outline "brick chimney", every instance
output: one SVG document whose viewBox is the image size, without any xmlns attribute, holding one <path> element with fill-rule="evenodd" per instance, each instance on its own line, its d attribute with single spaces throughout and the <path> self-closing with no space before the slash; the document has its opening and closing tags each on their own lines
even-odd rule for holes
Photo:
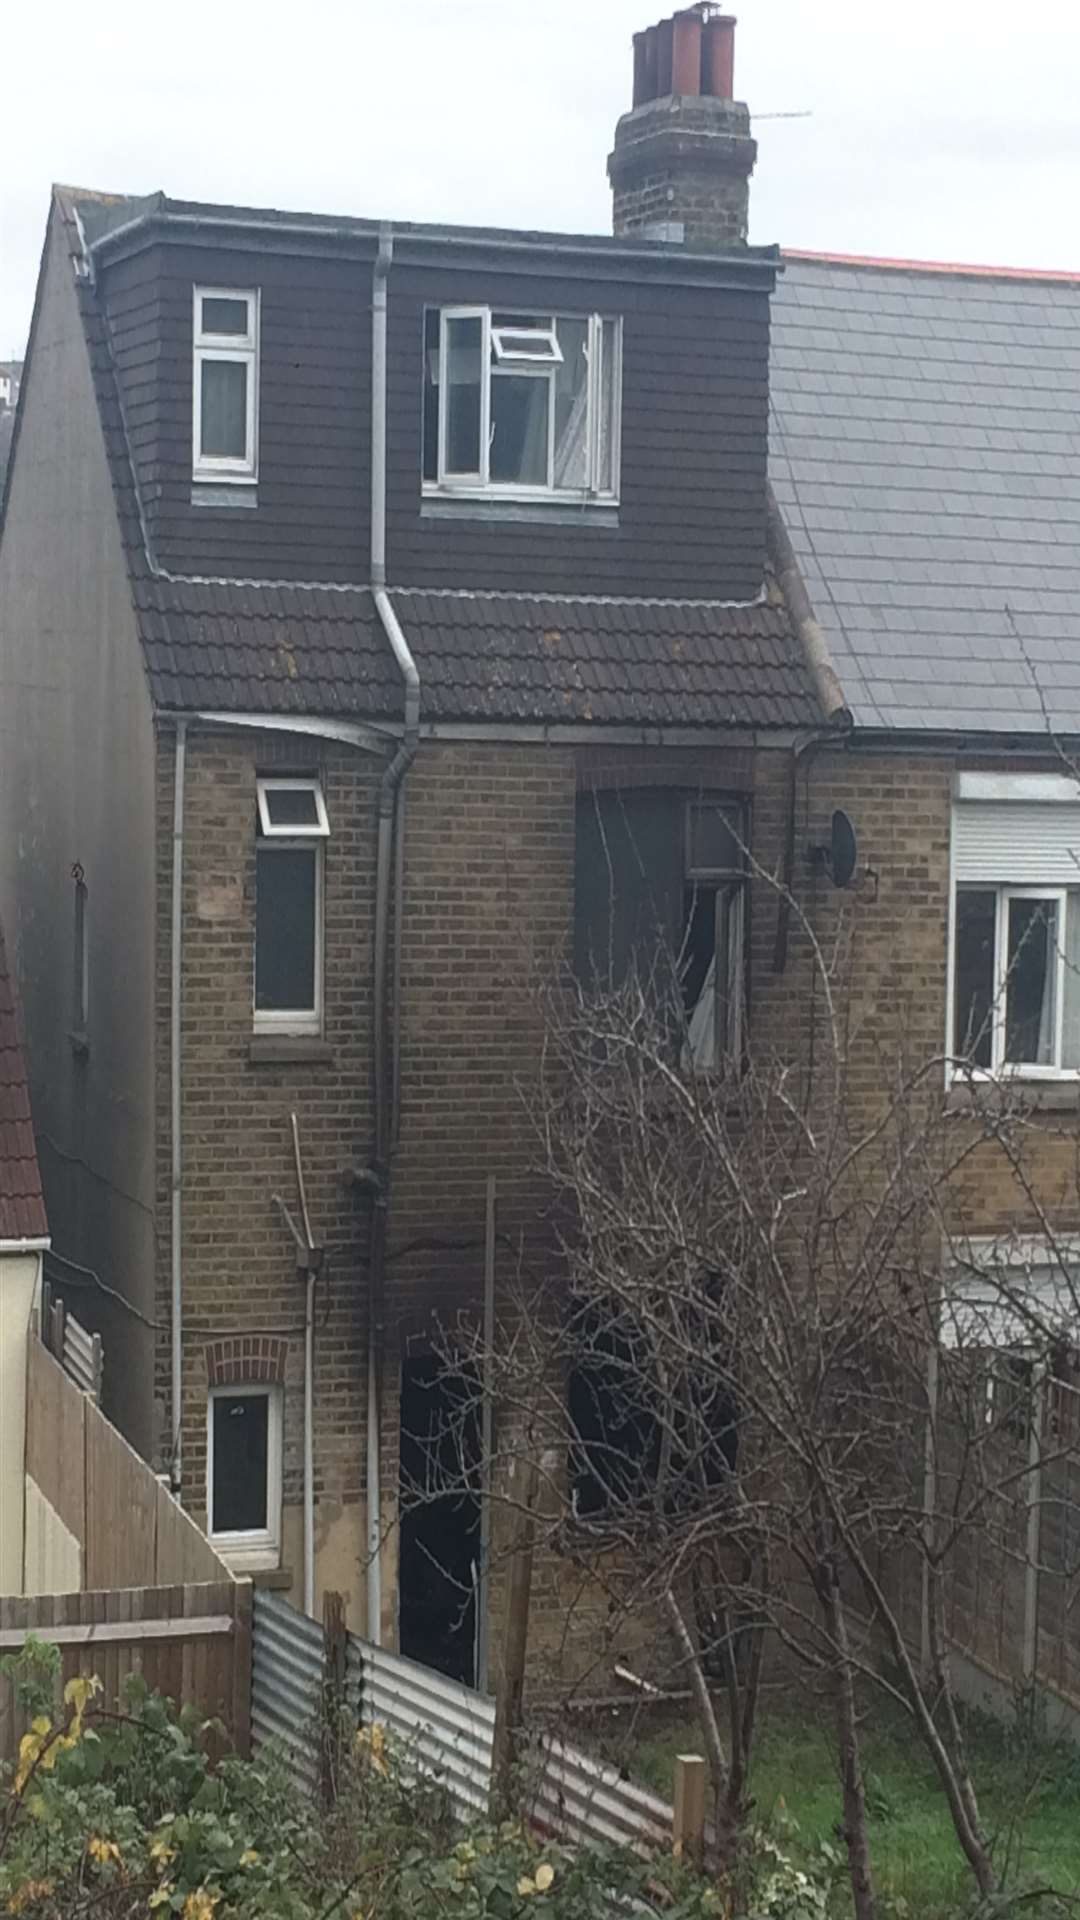
<svg viewBox="0 0 1080 1920">
<path fill-rule="evenodd" d="M 708 251 L 747 243 L 749 182 L 757 154 L 747 106 L 733 99 L 734 18 L 713 5 L 698 3 L 635 35 L 633 108 L 620 118 L 607 168 L 614 195 L 613 224 L 616 235 L 683 242 L 689 248 Z"/>
</svg>

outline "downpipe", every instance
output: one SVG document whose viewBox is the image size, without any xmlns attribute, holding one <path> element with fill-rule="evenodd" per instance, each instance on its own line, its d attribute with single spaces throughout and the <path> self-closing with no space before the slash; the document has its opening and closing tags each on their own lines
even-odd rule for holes
<svg viewBox="0 0 1080 1920">
<path fill-rule="evenodd" d="M 373 275 L 372 328 L 371 584 L 374 607 L 400 672 L 404 688 L 404 725 L 401 741 L 380 782 L 377 830 L 374 932 L 373 1001 L 374 1190 L 369 1243 L 369 1301 L 366 1452 L 367 1522 L 367 1637 L 378 1646 L 382 1639 L 381 1529 L 381 1444 L 382 1356 L 385 1337 L 385 1274 L 391 1165 L 397 1131 L 400 1066 L 400 975 L 403 884 L 404 782 L 418 748 L 420 712 L 420 675 L 386 589 L 387 313 L 388 280 L 393 254 L 392 229 L 383 225 Z M 393 897 L 393 989 L 390 993 L 391 893 Z"/>
<path fill-rule="evenodd" d="M 171 1156 L 170 1179 L 171 1207 L 170 1250 L 171 1272 L 171 1434 L 170 1487 L 178 1498 L 182 1487 L 182 1428 L 183 1406 L 182 1365 L 183 1261 L 182 1234 L 183 1163 L 181 1130 L 182 1116 L 182 904 L 187 724 L 183 718 L 177 721 L 175 745 L 170 952 L 170 1108 Z"/>
</svg>

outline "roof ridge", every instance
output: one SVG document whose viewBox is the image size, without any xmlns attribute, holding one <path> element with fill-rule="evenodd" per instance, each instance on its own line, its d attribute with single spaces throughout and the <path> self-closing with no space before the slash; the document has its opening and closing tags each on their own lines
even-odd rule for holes
<svg viewBox="0 0 1080 1920">
<path fill-rule="evenodd" d="M 1080 269 L 1033 268 L 933 260 L 799 249 L 784 247 L 781 254 L 782 261 L 887 271 L 988 279 L 1053 282 L 1080 285 Z"/>
</svg>

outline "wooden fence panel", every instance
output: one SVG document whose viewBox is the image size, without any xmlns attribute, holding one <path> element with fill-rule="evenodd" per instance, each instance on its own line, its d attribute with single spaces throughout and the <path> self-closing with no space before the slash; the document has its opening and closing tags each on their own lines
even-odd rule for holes
<svg viewBox="0 0 1080 1920">
<path fill-rule="evenodd" d="M 16 1650 L 29 1632 L 60 1645 L 63 1682 L 80 1673 L 103 1680 L 102 1705 L 110 1709 L 123 1702 L 127 1676 L 140 1672 L 147 1686 L 184 1705 L 195 1705 L 204 1716 L 222 1719 L 239 1752 L 249 1751 L 250 1729 L 251 1592 L 248 1583 L 228 1579 L 184 1585 L 0 1600 L 0 1653 Z M 0 1679 L 0 1761 L 14 1761 L 24 1727 L 14 1706 L 10 1684 Z"/>
<path fill-rule="evenodd" d="M 157 1482 L 157 1521 L 156 1583 L 160 1585 L 175 1581 L 185 1583 L 219 1581 L 228 1577 L 228 1570 L 213 1550 L 205 1536 L 185 1512 L 165 1485 Z"/>
<path fill-rule="evenodd" d="M 37 1338 L 31 1334 L 28 1351 L 26 1472 L 72 1536 L 82 1543 L 86 1533 L 86 1496 L 84 1431 L 88 1401 Z"/>
<path fill-rule="evenodd" d="M 158 1484 L 148 1465 L 127 1444 L 111 1425 L 90 1408 L 86 1414 L 86 1495 L 87 1525 L 84 1576 L 88 1589 L 154 1586 L 156 1578 L 156 1533 Z"/>
</svg>

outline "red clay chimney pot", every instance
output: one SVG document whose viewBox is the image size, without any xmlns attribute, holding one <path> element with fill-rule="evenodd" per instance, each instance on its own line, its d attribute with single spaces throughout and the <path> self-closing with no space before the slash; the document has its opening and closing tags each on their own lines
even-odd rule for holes
<svg viewBox="0 0 1080 1920">
<path fill-rule="evenodd" d="M 704 30 L 703 59 L 703 91 L 722 100 L 732 100 L 734 96 L 734 38 L 736 19 L 732 16 L 718 16 L 706 22 Z"/>
<path fill-rule="evenodd" d="M 672 21 L 672 70 L 671 93 L 681 96 L 697 96 L 701 93 L 702 73 L 702 16 L 698 10 L 687 10 L 675 14 Z"/>
</svg>

